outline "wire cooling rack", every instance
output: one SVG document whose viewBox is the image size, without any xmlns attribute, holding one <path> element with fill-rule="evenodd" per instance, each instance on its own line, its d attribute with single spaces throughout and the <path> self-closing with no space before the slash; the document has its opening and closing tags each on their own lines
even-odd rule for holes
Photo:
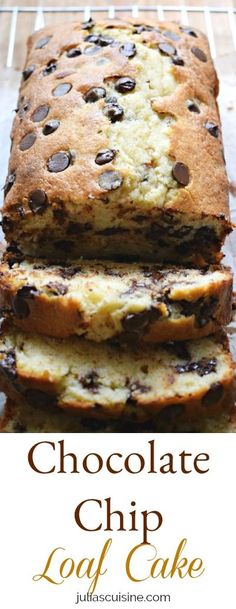
<svg viewBox="0 0 236 609">
<path fill-rule="evenodd" d="M 143 13 L 158 17 L 159 20 L 174 19 L 186 25 L 190 24 L 195 25 L 196 21 L 201 24 L 201 29 L 204 30 L 208 37 L 212 56 L 214 58 L 221 54 L 218 42 L 218 34 L 223 33 L 226 44 L 226 53 L 236 51 L 236 8 L 232 7 L 227 7 L 171 6 L 172 5 L 145 6 L 127 5 L 118 7 L 114 6 L 81 7 L 73 6 L 33 7 L 35 6 L 7 7 L 0 7 L 0 27 L 4 17 L 9 16 L 7 25 L 8 33 L 5 45 L 6 52 L 3 65 L 9 68 L 14 66 L 14 54 L 20 28 L 18 28 L 19 18 L 25 17 L 24 21 L 26 22 L 26 17 L 30 15 L 34 20 L 33 24 L 28 26 L 30 31 L 39 29 L 49 22 L 51 17 L 66 15 L 82 17 L 85 21 L 92 15 L 101 14 L 112 19 L 123 14 L 128 14 L 136 18 L 141 17 Z"/>
</svg>

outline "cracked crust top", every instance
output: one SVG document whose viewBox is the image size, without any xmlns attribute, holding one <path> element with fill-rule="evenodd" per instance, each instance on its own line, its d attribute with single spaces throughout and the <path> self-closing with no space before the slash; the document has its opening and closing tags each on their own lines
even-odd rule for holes
<svg viewBox="0 0 236 609">
<path fill-rule="evenodd" d="M 136 213 L 147 213 L 157 207 L 172 212 L 185 213 L 198 217 L 210 216 L 218 221 L 221 239 L 229 229 L 228 188 L 224 164 L 219 114 L 217 106 L 218 80 L 211 58 L 206 37 L 198 31 L 172 23 L 145 20 L 145 25 L 136 20 L 120 21 L 114 20 L 88 24 L 71 23 L 43 29 L 29 38 L 27 60 L 23 75 L 17 112 L 12 131 L 12 148 L 6 185 L 3 228 L 9 240 L 20 241 L 36 224 L 38 232 L 43 232 L 50 221 L 52 231 L 54 227 L 49 211 L 57 213 L 63 222 L 63 214 L 80 217 L 82 209 L 87 212 L 95 227 L 102 229 L 101 208 L 97 218 L 96 202 L 104 202 L 104 216 L 109 217 L 110 209 L 115 207 L 117 216 L 119 209 L 120 219 L 135 204 Z M 145 149 L 145 123 L 149 130 L 148 150 Z M 136 118 L 135 129 L 131 126 Z"/>
</svg>

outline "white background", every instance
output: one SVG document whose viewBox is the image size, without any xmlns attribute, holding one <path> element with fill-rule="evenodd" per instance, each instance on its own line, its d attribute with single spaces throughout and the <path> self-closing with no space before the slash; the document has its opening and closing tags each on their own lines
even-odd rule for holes
<svg viewBox="0 0 236 609">
<path fill-rule="evenodd" d="M 21 609 L 69 609 L 73 607 L 92 607 L 96 606 L 113 607 L 155 607 L 166 606 L 172 609 L 236 609 L 235 561 L 236 529 L 235 473 L 236 449 L 234 434 L 187 434 L 165 435 L 145 434 L 84 435 L 68 434 L 64 436 L 66 450 L 77 454 L 80 474 L 60 474 L 38 475 L 28 465 L 27 454 L 32 445 L 41 440 L 56 442 L 64 437 L 59 434 L 1 435 L 0 448 L 1 527 L 0 540 L 0 605 L 6 609 L 17 607 Z M 141 532 L 84 532 L 77 525 L 74 518 L 75 507 L 85 498 L 103 499 L 111 495 L 113 508 L 121 510 L 127 515 L 126 524 L 130 527 L 128 515 L 131 500 L 136 501 L 138 513 L 142 510 L 159 510 L 163 516 L 163 523 L 158 532 L 150 534 L 149 540 L 157 549 L 159 557 L 172 557 L 182 537 L 188 538 L 185 554 L 190 560 L 197 556 L 202 557 L 206 572 L 198 579 L 185 578 L 151 579 L 141 583 L 131 583 L 125 572 L 125 560 L 130 549 L 141 542 Z M 48 555 L 57 546 L 66 548 L 60 554 L 61 561 L 67 557 L 72 557 L 77 564 L 83 557 L 97 557 L 107 537 L 113 537 L 112 545 L 104 565 L 107 569 L 107 574 L 101 577 L 95 593 L 109 593 L 128 592 L 136 594 L 170 594 L 172 602 L 135 603 L 83 603 L 75 605 L 77 592 L 86 594 L 90 583 L 87 578 L 78 579 L 74 574 L 58 587 L 42 580 L 34 583 L 32 576 L 43 571 Z M 121 452 L 125 456 L 133 451 L 148 456 L 148 442 L 155 438 L 157 469 L 160 456 L 167 452 L 174 452 L 176 469 L 180 471 L 173 475 L 149 474 L 145 471 L 135 476 L 126 472 L 112 476 L 104 469 L 100 474 L 90 475 L 82 471 L 81 460 L 89 452 L 99 452 L 104 458 L 113 452 Z M 210 472 L 204 475 L 193 473 L 187 475 L 181 474 L 178 455 L 184 450 L 196 454 L 207 451 L 210 455 Z M 57 463 L 58 452 L 47 451 L 42 454 L 41 464 L 48 468 Z M 148 561 L 143 557 L 136 569 L 148 574 Z M 54 576 L 58 576 L 58 561 L 55 561 Z M 97 518 L 100 514 L 105 512 L 97 509 Z"/>
</svg>

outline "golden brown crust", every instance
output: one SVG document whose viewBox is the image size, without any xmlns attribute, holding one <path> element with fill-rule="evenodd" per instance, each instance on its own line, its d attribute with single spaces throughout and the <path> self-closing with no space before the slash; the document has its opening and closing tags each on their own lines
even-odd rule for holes
<svg viewBox="0 0 236 609">
<path fill-rule="evenodd" d="M 17 172 L 17 177 L 6 197 L 4 208 L 6 234 L 9 240 L 23 241 L 28 221 L 34 222 L 33 212 L 28 207 L 29 193 L 38 189 L 45 190 L 52 210 L 57 208 L 62 199 L 68 214 L 77 209 L 78 220 L 86 209 L 93 216 L 92 200 L 105 196 L 97 182 L 102 169 L 94 162 L 97 152 L 108 147 L 109 120 L 103 114 L 104 99 L 95 104 L 85 104 L 82 96 L 89 88 L 104 85 L 108 79 L 124 75 L 132 77 L 136 75 L 135 63 L 119 52 L 119 47 L 110 45 L 102 49 L 101 56 L 108 61 L 94 68 L 94 62 L 88 54 L 80 56 L 80 70 L 74 71 L 76 60 L 67 58 L 65 50 L 84 43 L 84 35 L 90 32 L 80 29 L 80 23 L 49 27 L 33 35 L 28 42 L 27 66 L 34 65 L 36 70 L 26 81 L 22 82 L 20 95 L 24 95 L 24 102 L 30 98 L 30 110 L 24 114 L 23 120 L 21 111 L 16 115 L 12 132 L 13 143 L 8 172 Z M 198 32 L 196 38 L 180 30 L 177 24 L 146 20 L 157 30 L 141 32 L 139 39 L 142 43 L 154 46 L 161 42 L 175 45 L 177 57 L 182 57 L 184 65 L 173 65 L 173 72 L 179 84 L 172 94 L 154 98 L 152 105 L 154 111 L 172 116 L 175 120 L 172 126 L 169 154 L 171 161 L 185 163 L 189 167 L 190 181 L 186 187 L 178 188 L 177 195 L 166 202 L 165 208 L 172 212 L 184 213 L 197 218 L 211 217 L 218 221 L 220 242 L 230 229 L 228 201 L 228 188 L 222 153 L 222 143 L 218 110 L 215 97 L 219 88 L 206 37 Z M 42 135 L 42 122 L 32 123 L 32 115 L 35 109 L 44 104 L 50 104 L 50 117 L 63 121 L 62 127 L 46 139 Z M 59 150 L 76 151 L 78 159 L 68 168 L 66 181 L 64 172 L 53 174 L 47 170 L 47 159 Z M 27 151 L 19 151 L 19 144 L 23 136 L 32 130 L 37 136 L 34 145 Z M 52 97 L 52 89 L 57 85 L 68 81 L 73 87 L 69 94 L 62 97 Z M 46 77 L 42 77 L 42 68 L 51 60 L 58 60 L 58 69 Z M 113 21 L 112 27 L 121 27 L 124 31 L 133 31 L 133 20 L 127 22 Z M 190 112 L 186 105 L 188 100 L 196 100 L 201 112 Z M 214 137 L 205 127 L 207 121 L 218 127 L 218 137 Z M 37 42 L 48 36 L 52 36 L 44 48 L 36 49 Z M 177 35 L 179 40 L 172 41 L 163 33 L 167 30 Z M 38 218 L 38 232 L 45 230 L 43 215 Z M 94 29 L 108 26 L 108 22 L 100 22 Z M 205 54 L 206 62 L 199 59 L 199 50 Z M 112 162 L 105 166 L 109 171 L 116 168 Z M 112 29 L 107 29 L 107 35 L 112 35 Z M 93 218 L 93 224 L 95 228 L 97 220 Z M 192 51 L 197 48 L 197 54 Z"/>
</svg>

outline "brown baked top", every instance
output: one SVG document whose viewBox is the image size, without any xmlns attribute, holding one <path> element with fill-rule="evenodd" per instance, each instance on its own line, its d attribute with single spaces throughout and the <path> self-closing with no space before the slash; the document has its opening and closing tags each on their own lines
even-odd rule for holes
<svg viewBox="0 0 236 609">
<path fill-rule="evenodd" d="M 27 58 L 21 85 L 18 107 L 12 131 L 12 148 L 9 165 L 9 173 L 6 183 L 3 227 L 10 240 L 14 239 L 20 227 L 27 232 L 28 221 L 38 223 L 39 230 L 44 230 L 44 217 L 49 209 L 62 208 L 73 215 L 86 207 L 92 213 L 96 201 L 126 204 L 134 203 L 140 213 L 157 206 L 167 210 L 205 216 L 211 215 L 221 223 L 229 219 L 228 200 L 228 188 L 223 157 L 221 130 L 216 98 L 218 91 L 218 82 L 205 35 L 196 30 L 171 23 L 145 20 L 145 24 L 137 20 L 120 21 L 113 20 L 95 23 L 91 21 L 86 24 L 72 23 L 47 27 L 29 37 Z M 161 118 L 159 132 L 153 133 L 154 142 L 158 140 L 164 151 L 159 159 L 147 161 L 145 150 L 143 165 L 151 177 L 149 184 L 149 200 L 143 185 L 139 189 L 140 171 L 135 174 L 137 163 L 136 157 L 143 135 L 135 142 L 128 105 L 134 100 L 137 108 L 140 96 L 139 112 L 135 115 L 152 129 L 152 118 L 154 114 Z M 111 149 L 111 140 L 119 143 L 119 148 Z M 144 151 L 146 134 L 144 132 L 142 144 Z M 159 178 L 162 189 L 156 187 Z M 130 138 L 130 151 L 126 148 Z M 144 86 L 145 70 L 147 74 Z"/>
</svg>

